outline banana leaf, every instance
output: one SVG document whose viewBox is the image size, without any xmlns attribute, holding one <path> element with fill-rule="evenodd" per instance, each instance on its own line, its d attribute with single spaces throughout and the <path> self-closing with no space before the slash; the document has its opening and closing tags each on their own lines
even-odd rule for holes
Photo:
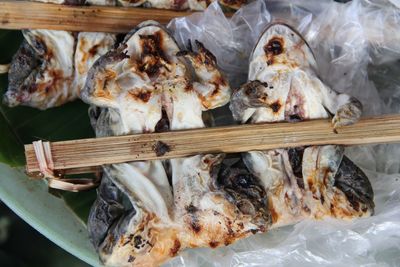
<svg viewBox="0 0 400 267">
<path fill-rule="evenodd" d="M 42 111 L 27 107 L 21 107 L 9 108 L 0 103 L 0 199 L 16 213 L 37 230 L 66 250 L 92 265 L 98 265 L 97 256 L 89 242 L 86 229 L 86 222 L 89 210 L 96 196 L 95 190 L 78 193 L 70 193 L 58 192 L 50 194 L 44 182 L 30 179 L 24 172 L 25 163 L 23 145 L 39 139 L 53 141 L 67 140 L 92 137 L 94 136 L 87 113 L 88 106 L 80 101 L 76 101 L 59 107 Z M 22 35 L 20 31 L 11 31 L 1 30 L 0 35 L 0 64 L 9 63 L 22 41 Z M 2 97 L 7 88 L 7 75 L 0 75 L 0 96 Z"/>
</svg>

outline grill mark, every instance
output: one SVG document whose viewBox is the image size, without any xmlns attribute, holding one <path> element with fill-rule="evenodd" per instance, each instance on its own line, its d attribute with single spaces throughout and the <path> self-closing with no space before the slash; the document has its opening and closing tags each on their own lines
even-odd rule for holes
<svg viewBox="0 0 400 267">
<path fill-rule="evenodd" d="M 134 256 L 130 255 L 129 254 L 128 262 L 130 263 L 134 262 L 135 258 Z"/>
<path fill-rule="evenodd" d="M 275 56 L 280 55 L 284 50 L 284 42 L 283 38 L 276 36 L 274 37 L 272 37 L 267 44 L 263 48 L 267 58 L 267 64 L 270 65 L 274 64 L 275 60 Z"/>
<path fill-rule="evenodd" d="M 181 247 L 181 242 L 177 239 L 174 240 L 174 244 L 173 246 L 170 250 L 170 253 L 169 253 L 171 257 L 175 257 L 178 253 Z"/>
<path fill-rule="evenodd" d="M 192 229 L 194 233 L 199 234 L 202 229 L 201 225 L 199 224 L 199 220 L 197 216 L 198 215 L 192 214 L 191 216 L 190 223 L 190 225 L 189 223 L 191 229 Z"/>
<path fill-rule="evenodd" d="M 161 67 L 166 67 L 165 65 L 170 63 L 164 52 L 163 47 L 163 37 L 161 31 L 158 31 L 151 35 L 139 35 L 140 40 L 140 44 L 142 48 L 142 54 L 141 59 L 139 65 L 139 71 L 146 72 L 149 77 L 153 77 L 159 73 Z"/>
<path fill-rule="evenodd" d="M 219 246 L 219 242 L 215 241 L 211 241 L 210 243 L 209 241 L 209 245 L 211 248 L 215 248 Z"/>
<path fill-rule="evenodd" d="M 97 44 L 93 46 L 88 52 L 91 57 L 94 57 L 98 52 L 98 51 L 101 46 L 100 44 Z"/>
<path fill-rule="evenodd" d="M 196 207 L 192 204 L 190 204 L 190 205 L 186 207 L 186 211 L 189 213 L 194 213 L 198 211 L 198 208 Z"/>
<path fill-rule="evenodd" d="M 185 92 L 189 92 L 193 91 L 193 85 L 191 83 L 187 83 L 185 86 L 184 90 Z"/>
<path fill-rule="evenodd" d="M 274 208 L 272 200 L 269 197 L 268 202 L 268 206 L 271 216 L 273 224 L 274 223 L 276 223 L 278 221 L 279 217 L 279 215 Z"/>
<path fill-rule="evenodd" d="M 280 102 L 279 101 L 279 100 L 275 102 L 270 105 L 270 107 L 274 113 L 278 113 L 282 106 Z"/>
<path fill-rule="evenodd" d="M 153 91 L 144 89 L 138 89 L 140 90 L 135 90 L 129 91 L 129 95 L 133 97 L 136 100 L 143 101 L 141 102 L 147 103 L 150 99 Z"/>
<path fill-rule="evenodd" d="M 280 37 L 275 37 L 271 38 L 264 48 L 265 52 L 269 54 L 278 55 L 282 53 L 284 49 L 284 40 Z"/>
<path fill-rule="evenodd" d="M 138 236 L 135 236 L 133 240 L 134 242 L 134 247 L 137 249 L 143 248 L 146 244 L 145 240 L 143 240 L 143 239 L 140 235 L 136 235 Z"/>
<path fill-rule="evenodd" d="M 195 42 L 197 46 L 199 51 L 198 56 L 200 61 L 202 62 L 207 66 L 209 66 L 214 67 L 216 64 L 216 57 L 207 49 L 206 49 L 202 43 L 196 40 Z"/>
</svg>

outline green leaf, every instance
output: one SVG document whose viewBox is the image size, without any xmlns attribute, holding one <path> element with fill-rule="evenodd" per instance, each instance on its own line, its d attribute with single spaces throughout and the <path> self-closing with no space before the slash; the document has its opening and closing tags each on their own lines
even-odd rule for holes
<svg viewBox="0 0 400 267">
<path fill-rule="evenodd" d="M 97 254 L 89 241 L 88 234 L 85 225 L 68 206 L 66 206 L 63 200 L 52 195 L 47 192 L 47 186 L 43 181 L 29 180 L 20 168 L 12 168 L 3 163 L 0 163 L 0 194 L 1 200 L 19 216 L 29 224 L 49 239 L 64 249 L 92 266 L 100 266 Z M 71 266 L 67 262 L 63 262 L 60 266 Z M 37 253 L 41 253 L 36 249 L 34 244 L 32 248 Z M 29 242 L 28 238 L 25 242 Z"/>
<path fill-rule="evenodd" d="M 79 100 L 56 108 L 41 111 L 33 108 L 20 106 L 13 108 L 9 108 L 0 103 L 0 161 L 12 167 L 25 166 L 24 149 L 23 145 L 31 143 L 36 140 L 59 141 L 95 137 L 88 116 L 88 106 Z M 91 206 L 96 196 L 95 189 L 89 192 L 73 193 L 61 193 L 68 206 L 85 222 Z M 22 34 L 18 31 L 0 31 L 0 63 L 9 63 L 13 55 L 17 50 L 22 40 Z M 0 100 L 8 86 L 7 75 L 0 75 Z M 18 201 L 17 195 L 15 201 Z"/>
</svg>

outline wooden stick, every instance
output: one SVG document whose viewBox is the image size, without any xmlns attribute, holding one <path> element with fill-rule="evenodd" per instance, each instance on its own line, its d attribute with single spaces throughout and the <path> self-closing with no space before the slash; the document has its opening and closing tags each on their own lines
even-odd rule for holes
<svg viewBox="0 0 400 267">
<path fill-rule="evenodd" d="M 295 123 L 280 123 L 260 124 L 220 127 L 191 130 L 112 137 L 76 140 L 51 143 L 51 149 L 55 170 L 62 170 L 80 168 L 91 168 L 105 164 L 110 164 L 141 160 L 167 159 L 209 153 L 232 153 L 256 150 L 263 150 L 311 145 L 325 145 L 329 144 L 348 145 L 355 145 L 400 142 L 400 115 L 391 115 L 378 117 L 366 118 L 356 124 L 338 129 L 338 133 L 334 133 L 330 120 L 318 120 Z M 39 168 L 35 153 L 32 145 L 26 145 L 25 150 L 28 172 L 38 172 Z"/>
<path fill-rule="evenodd" d="M 24 1 L 4 0 L 0 2 L 0 29 L 44 29 L 74 31 L 101 32 L 120 33 L 124 33 L 129 31 L 140 22 L 151 19 L 164 24 L 168 23 L 172 18 L 187 16 L 194 12 L 165 10 L 159 9 L 134 8 L 96 6 L 72 6 Z"/>
</svg>

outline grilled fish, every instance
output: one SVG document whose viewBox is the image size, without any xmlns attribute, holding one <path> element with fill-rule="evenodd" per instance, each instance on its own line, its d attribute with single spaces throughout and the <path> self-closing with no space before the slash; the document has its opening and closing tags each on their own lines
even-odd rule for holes
<svg viewBox="0 0 400 267">
<path fill-rule="evenodd" d="M 334 128 L 355 123 L 361 115 L 362 105 L 357 99 L 345 94 L 339 94 L 328 87 L 317 77 L 317 65 L 313 54 L 305 39 L 288 25 L 278 23 L 271 25 L 264 31 L 254 49 L 250 59 L 248 82 L 233 93 L 230 106 L 234 118 L 242 123 L 254 123 L 288 121 L 290 122 L 321 118 L 328 118 L 333 114 L 332 124 Z M 242 159 L 245 165 L 244 169 L 260 179 L 268 196 L 268 208 L 272 217 L 271 228 L 294 223 L 304 218 L 320 219 L 326 217 L 349 219 L 371 215 L 374 209 L 373 192 L 367 177 L 353 162 L 345 156 L 343 147 L 332 145 L 328 146 L 317 146 L 249 152 L 242 155 Z"/>
<path fill-rule="evenodd" d="M 54 107 L 76 99 L 79 95 L 86 79 L 87 72 L 95 60 L 112 48 L 116 41 L 115 35 L 104 33 L 86 33 L 88 32 L 74 33 L 65 31 L 43 30 L 23 30 L 24 39 L 20 48 L 14 56 L 12 60 L 8 76 L 9 84 L 7 91 L 3 98 L 4 103 L 12 107 L 19 105 L 23 105 L 43 109 Z M 90 1 L 98 5 L 102 4 L 104 5 L 110 1 L 104 0 Z M 82 1 L 66 1 L 70 4 L 81 4 Z M 64 1 L 54 1 L 57 3 L 64 3 Z"/>
<path fill-rule="evenodd" d="M 266 199 L 259 183 L 248 181 L 249 189 L 245 188 L 235 195 L 228 192 L 244 186 L 234 179 L 227 178 L 224 188 L 217 178 L 224 155 L 200 155 L 163 161 L 138 162 L 105 166 L 103 180 L 98 192 L 98 197 L 92 208 L 88 224 L 91 239 L 103 262 L 110 266 L 151 266 L 158 265 L 177 254 L 183 249 L 189 247 L 216 247 L 226 245 L 246 236 L 264 230 L 270 218 L 264 208 Z M 93 126 L 98 136 L 117 135 L 205 127 L 202 117 L 204 111 L 224 105 L 229 101 L 231 92 L 227 82 L 218 70 L 215 57 L 199 42 L 195 42 L 197 50 L 181 51 L 168 31 L 156 22 L 150 21 L 139 24 L 125 39 L 118 48 L 101 57 L 90 70 L 85 88 L 82 93 L 82 99 L 93 106 L 90 111 Z M 163 152 L 168 151 L 168 144 L 153 149 Z"/>
</svg>

